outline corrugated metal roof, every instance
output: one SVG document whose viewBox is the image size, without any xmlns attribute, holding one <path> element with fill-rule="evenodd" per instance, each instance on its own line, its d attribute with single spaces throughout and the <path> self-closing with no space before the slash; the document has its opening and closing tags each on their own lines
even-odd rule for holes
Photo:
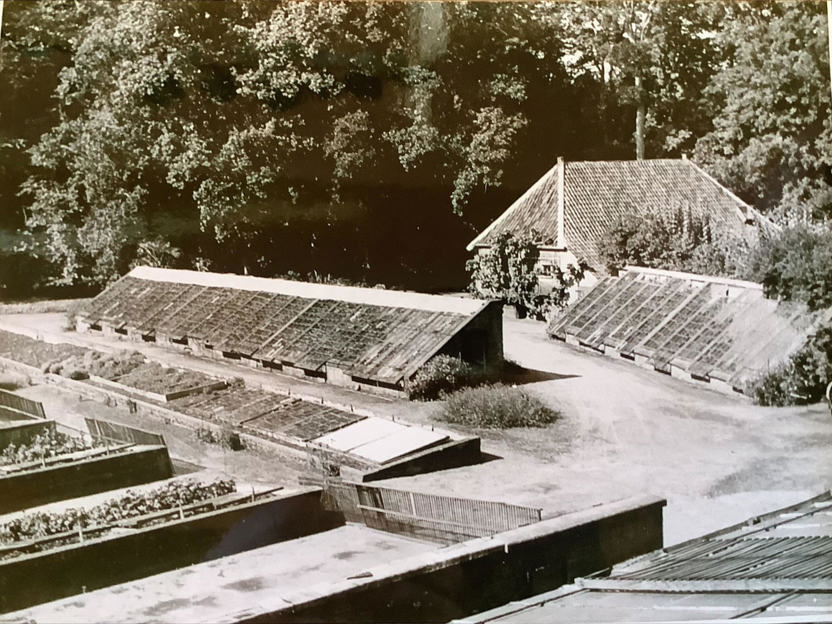
<svg viewBox="0 0 832 624">
<path fill-rule="evenodd" d="M 94 324 L 103 321 L 116 327 L 202 341 L 216 349 L 320 372 L 327 365 L 336 367 L 355 377 L 392 384 L 410 376 L 488 305 L 488 301 L 403 292 L 341 287 L 266 279 L 140 267 L 118 281 L 85 306 L 78 315 Z"/>
<path fill-rule="evenodd" d="M 821 322 L 832 318 L 832 310 L 810 312 L 806 306 L 796 302 L 780 302 L 765 298 L 760 285 L 743 281 L 632 267 L 616 278 L 608 277 L 599 282 L 579 301 L 551 321 L 548 331 L 550 336 L 562 339 L 572 337 L 596 349 L 614 349 L 624 354 L 648 358 L 657 370 L 670 372 L 672 366 L 699 378 L 721 380 L 740 390 L 747 390 L 752 382 L 803 345 L 807 337 Z"/>
<path fill-rule="evenodd" d="M 713 232 L 735 236 L 752 236 L 755 230 L 746 225 L 747 217 L 768 221 L 688 159 L 654 159 L 656 160 L 563 162 L 563 183 L 561 183 L 557 165 L 549 170 L 495 221 L 469 244 L 469 250 L 479 245 L 490 245 L 501 233 L 529 234 L 536 229 L 540 243 L 551 244 L 558 240 L 558 197 L 563 192 L 563 245 L 577 257 L 585 259 L 595 271 L 604 271 L 599 239 L 621 216 L 644 214 L 667 214 L 680 209 L 696 218 L 709 217 Z"/>
<path fill-rule="evenodd" d="M 832 622 L 832 493 L 828 492 L 810 500 L 676 546 L 656 551 L 615 566 L 609 573 L 578 580 L 569 586 L 458 621 L 472 624 L 490 622 L 518 624 L 536 622 L 564 623 L 717 622 L 738 619 L 778 622 Z"/>
</svg>

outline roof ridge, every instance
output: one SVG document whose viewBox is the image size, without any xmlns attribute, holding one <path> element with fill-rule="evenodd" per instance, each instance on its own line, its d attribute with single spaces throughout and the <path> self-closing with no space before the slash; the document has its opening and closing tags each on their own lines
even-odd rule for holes
<svg viewBox="0 0 832 624">
<path fill-rule="evenodd" d="M 483 309 L 490 301 L 446 295 L 437 295 L 407 291 L 398 291 L 373 288 L 325 284 L 224 273 L 204 272 L 180 269 L 171 269 L 143 266 L 139 266 L 128 272 L 129 276 L 138 279 L 254 291 L 267 292 L 309 299 L 330 300 L 377 306 L 419 309 L 427 311 L 442 312 L 471 315 Z"/>
</svg>

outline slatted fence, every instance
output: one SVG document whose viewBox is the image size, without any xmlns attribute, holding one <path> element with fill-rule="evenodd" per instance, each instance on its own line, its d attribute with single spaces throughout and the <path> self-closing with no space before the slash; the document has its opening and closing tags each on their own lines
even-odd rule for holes
<svg viewBox="0 0 832 624">
<path fill-rule="evenodd" d="M 541 521 L 541 509 L 509 504 L 500 502 L 443 496 L 334 480 L 323 482 L 329 507 L 342 512 L 348 521 L 363 523 L 372 528 L 408 535 L 447 544 L 490 535 Z"/>
</svg>

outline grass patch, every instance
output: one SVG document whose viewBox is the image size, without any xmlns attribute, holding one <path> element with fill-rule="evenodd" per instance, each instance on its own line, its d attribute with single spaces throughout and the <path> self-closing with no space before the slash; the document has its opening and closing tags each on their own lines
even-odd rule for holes
<svg viewBox="0 0 832 624">
<path fill-rule="evenodd" d="M 537 398 L 523 390 L 502 385 L 492 385 L 460 390 L 449 396 L 438 417 L 445 422 L 478 428 L 495 429 L 504 429 L 518 427 L 545 427 L 555 422 L 560 416 L 559 412 L 550 408 Z"/>
</svg>

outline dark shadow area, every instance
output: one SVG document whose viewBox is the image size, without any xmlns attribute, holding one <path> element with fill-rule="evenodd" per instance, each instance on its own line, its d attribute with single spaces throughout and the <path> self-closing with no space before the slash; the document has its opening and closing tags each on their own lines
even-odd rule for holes
<svg viewBox="0 0 832 624">
<path fill-rule="evenodd" d="M 175 476 L 190 474 L 204 470 L 204 466 L 181 459 L 171 458 L 171 462 L 173 467 L 173 471 Z"/>
<path fill-rule="evenodd" d="M 503 370 L 501 377 L 502 382 L 508 384 L 522 385 L 532 383 L 547 381 L 574 378 L 580 375 L 568 374 L 561 374 L 538 370 L 525 368 L 514 362 L 506 361 Z"/>
<path fill-rule="evenodd" d="M 479 461 L 475 465 L 483 464 L 498 460 L 504 459 L 501 456 L 491 453 L 481 452 Z"/>
</svg>

